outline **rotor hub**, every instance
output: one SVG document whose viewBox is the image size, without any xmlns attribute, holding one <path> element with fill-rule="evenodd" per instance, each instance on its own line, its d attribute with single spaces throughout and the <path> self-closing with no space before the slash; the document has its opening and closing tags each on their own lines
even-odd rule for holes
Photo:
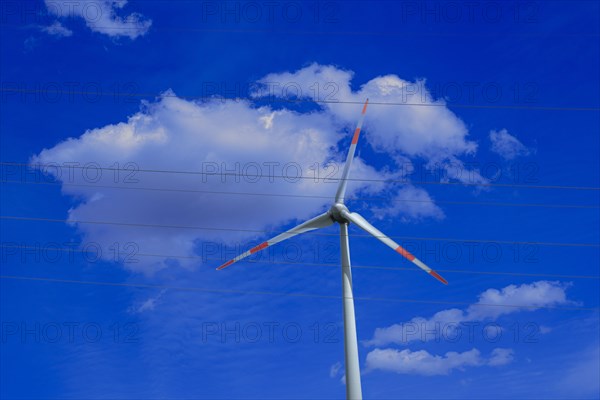
<svg viewBox="0 0 600 400">
<path fill-rule="evenodd" d="M 344 223 L 348 224 L 351 222 L 342 216 L 342 211 L 349 212 L 348 208 L 343 204 L 341 203 L 336 203 L 330 208 L 329 213 L 333 220 L 339 223 Z"/>
</svg>

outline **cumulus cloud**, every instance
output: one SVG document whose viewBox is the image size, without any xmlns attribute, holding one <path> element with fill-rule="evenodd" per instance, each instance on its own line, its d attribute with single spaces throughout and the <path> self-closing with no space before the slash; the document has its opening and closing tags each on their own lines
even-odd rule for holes
<svg viewBox="0 0 600 400">
<path fill-rule="evenodd" d="M 362 104 L 367 97 L 371 104 L 365 124 L 364 137 L 376 151 L 387 153 L 396 163 L 396 167 L 404 168 L 407 158 L 417 159 L 423 162 L 426 169 L 437 173 L 443 171 L 443 180 L 475 185 L 489 183 L 478 170 L 467 167 L 461 157 L 472 157 L 477 151 L 478 144 L 468 138 L 468 129 L 462 120 L 447 108 L 443 99 L 435 99 L 427 88 L 425 80 L 408 81 L 392 74 L 375 77 L 364 84 L 357 90 L 353 90 L 351 85 L 354 73 L 331 65 L 312 64 L 293 72 L 271 73 L 259 80 L 257 89 L 252 94 L 256 97 L 291 97 L 308 98 L 318 101 L 334 118 L 347 126 L 353 126 L 356 122 L 356 111 L 346 103 Z M 412 207 L 405 209 L 403 218 L 418 219 L 425 217 L 444 218 L 438 207 L 423 202 L 413 203 Z M 414 195 L 422 198 L 429 196 L 424 190 L 406 190 L 405 195 Z M 399 207 L 392 207 L 387 211 L 380 210 L 380 215 L 399 215 Z"/>
<path fill-rule="evenodd" d="M 324 90 L 340 102 L 322 104 L 317 110 L 298 112 L 285 107 L 259 106 L 252 101 L 222 102 L 217 99 L 202 101 L 187 101 L 168 91 L 153 102 L 143 102 L 141 110 L 124 121 L 89 130 L 78 137 L 68 139 L 32 157 L 31 163 L 57 163 L 63 165 L 75 162 L 81 168 L 92 161 L 92 168 L 77 169 L 75 176 L 51 169 L 47 171 L 63 183 L 62 192 L 75 200 L 68 212 L 68 219 L 88 241 L 94 241 L 104 248 L 115 243 L 125 246 L 133 241 L 140 253 L 165 255 L 157 258 L 142 257 L 125 265 L 136 271 L 155 271 L 173 265 L 191 267 L 200 261 L 192 258 L 207 241 L 235 243 L 271 236 L 284 225 L 307 219 L 327 209 L 337 185 L 335 178 L 340 176 L 350 137 L 365 98 L 376 102 L 423 104 L 427 106 L 388 106 L 375 104 L 370 108 L 362 141 L 389 156 L 392 165 L 379 170 L 369 165 L 357 153 L 348 187 L 348 198 L 356 194 L 392 194 L 388 208 L 375 209 L 377 216 L 401 217 L 404 221 L 444 217 L 443 212 L 424 189 L 386 180 L 409 180 L 407 171 L 399 165 L 415 159 L 424 159 L 431 167 L 448 169 L 447 179 L 484 181 L 475 170 L 468 178 L 452 173 L 463 165 L 460 158 L 475 153 L 477 145 L 468 139 L 466 125 L 440 101 L 433 99 L 421 81 L 407 82 L 392 74 L 374 78 L 357 90 L 351 88 L 352 72 L 331 66 L 314 64 L 295 72 L 266 75 L 260 82 L 262 86 L 297 81 L 297 96 L 320 99 Z M 140 171 L 145 169 L 205 172 L 199 175 Z M 131 226 L 81 223 L 76 221 L 106 221 L 132 224 Z M 123 8 L 125 2 L 99 2 L 112 10 Z M 126 171 L 95 170 L 95 166 L 115 168 Z M 291 196 L 252 196 L 247 193 L 287 195 Z M 173 227 L 138 226 L 134 224 L 168 225 Z M 127 188 L 117 189 L 107 187 L 115 184 Z M 235 192 L 239 195 L 228 195 L 221 192 Z"/>
<path fill-rule="evenodd" d="M 489 358 L 482 357 L 480 351 L 475 348 L 461 353 L 457 352 L 448 352 L 443 356 L 435 355 L 423 350 L 418 351 L 390 349 L 375 349 L 368 353 L 366 359 L 366 366 L 367 370 L 379 370 L 393 372 L 400 374 L 410 374 L 430 376 L 439 375 L 448 375 L 454 370 L 463 370 L 469 367 L 473 367 L 490 366 L 494 367 L 504 365 L 512 361 L 512 350 L 499 348 L 494 349 Z"/>
<path fill-rule="evenodd" d="M 345 105 L 346 102 L 363 103 L 367 97 L 370 101 L 369 116 L 365 123 L 368 140 L 377 150 L 384 151 L 396 156 L 406 155 L 422 157 L 431 162 L 440 162 L 446 160 L 455 160 L 458 156 L 475 154 L 478 145 L 468 139 L 468 130 L 464 122 L 445 106 L 444 100 L 435 100 L 427 89 L 425 80 L 418 80 L 414 82 L 404 80 L 395 75 L 386 75 L 377 77 L 370 80 L 354 92 L 351 87 L 353 72 L 328 65 L 312 64 L 297 71 L 269 74 L 259 81 L 263 86 L 253 94 L 258 97 L 266 95 L 286 97 L 293 94 L 326 102 L 322 104 L 337 118 L 347 124 L 354 124 L 356 120 L 356 111 Z M 397 105 L 380 105 L 376 103 L 394 103 Z"/>
<path fill-rule="evenodd" d="M 40 28 L 42 31 L 50 35 L 60 37 L 67 37 L 72 36 L 73 32 L 69 29 L 67 28 L 58 21 L 55 21 L 55 22 L 48 26 L 44 26 Z"/>
<path fill-rule="evenodd" d="M 61 18 L 80 18 L 84 20 L 87 27 L 93 31 L 107 35 L 111 37 L 127 37 L 134 39 L 147 33 L 152 23 L 151 20 L 136 12 L 131 13 L 127 15 L 120 15 L 123 8 L 127 5 L 127 0 L 81 0 L 76 2 L 60 0 L 44 0 L 49 14 L 57 16 Z"/>
<path fill-rule="evenodd" d="M 131 116 L 127 121 L 89 130 L 78 138 L 70 138 L 34 156 L 30 162 L 43 164 L 56 163 L 62 166 L 75 162 L 82 166 L 91 161 L 102 167 L 120 166 L 124 171 L 99 170 L 95 167 L 70 171 L 48 168 L 48 172 L 64 183 L 63 193 L 79 200 L 68 212 L 68 218 L 87 239 L 107 248 L 116 242 L 122 246 L 133 241 L 141 253 L 165 255 L 164 258 L 137 257 L 139 263 L 127 263 L 127 267 L 136 270 L 155 271 L 175 263 L 166 255 L 193 256 L 196 248 L 209 241 L 227 242 L 232 244 L 258 238 L 262 230 L 269 230 L 295 220 L 306 220 L 325 210 L 335 193 L 337 181 L 314 180 L 314 166 L 340 172 L 345 154 L 337 151 L 337 142 L 345 135 L 327 114 L 317 112 L 302 114 L 287 110 L 275 111 L 268 107 L 255 108 L 249 102 L 194 102 L 181 99 L 169 92 L 155 102 L 144 104 L 143 110 Z M 353 180 L 348 187 L 349 195 L 364 190 L 370 193 L 381 191 L 385 186 L 382 181 L 394 176 L 369 166 L 359 157 L 353 170 Z M 177 226 L 179 228 L 165 228 L 76 223 L 76 221 L 112 221 L 136 224 Z M 178 171 L 204 171 L 205 175 L 140 172 L 129 168 Z M 179 266 L 198 265 L 199 259 L 178 259 Z M 226 195 L 222 192 L 276 194 L 281 196 Z M 176 189 L 174 191 L 147 191 L 138 188 Z M 209 229 L 183 229 L 183 227 L 205 227 Z M 265 116 L 271 121 L 265 125 Z M 116 185 L 122 189 L 107 188 Z"/>
<path fill-rule="evenodd" d="M 431 318 L 416 317 L 407 322 L 376 329 L 371 340 L 365 342 L 365 345 L 376 346 L 381 346 L 393 343 L 398 344 L 403 344 L 413 341 L 425 341 L 432 340 L 442 334 L 452 335 L 460 328 L 460 324 L 478 321 L 492 321 L 505 314 L 534 310 L 543 307 L 548 307 L 574 303 L 566 296 L 566 289 L 571 285 L 554 281 L 538 281 L 530 284 L 510 285 L 500 289 L 488 289 L 479 295 L 478 301 L 463 310 L 455 308 L 443 310 L 434 314 Z M 524 305 L 528 308 L 518 307 Z M 502 353 L 496 356 L 501 357 Z"/>
<path fill-rule="evenodd" d="M 525 146 L 514 136 L 508 133 L 507 129 L 503 129 L 499 131 L 494 130 L 490 131 L 489 138 L 491 142 L 491 150 L 507 160 L 512 160 L 520 156 L 525 156 L 530 154 L 530 150 Z"/>
<path fill-rule="evenodd" d="M 534 310 L 543 307 L 550 307 L 560 305 L 574 304 L 575 303 L 567 298 L 566 290 L 571 284 L 554 281 L 538 281 L 530 284 L 510 285 L 499 290 L 491 288 L 480 294 L 477 303 L 468 307 L 466 313 L 468 320 L 490 320 L 495 319 L 502 315 L 516 312 L 522 310 Z M 516 307 L 527 304 L 527 308 Z"/>
</svg>

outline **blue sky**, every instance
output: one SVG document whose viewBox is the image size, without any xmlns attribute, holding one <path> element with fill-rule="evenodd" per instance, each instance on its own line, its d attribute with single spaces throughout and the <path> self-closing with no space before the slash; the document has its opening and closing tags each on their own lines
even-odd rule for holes
<svg viewBox="0 0 600 400">
<path fill-rule="evenodd" d="M 450 285 L 442 285 L 354 226 L 350 227 L 359 350 L 364 398 L 599 398 L 599 315 L 599 100 L 598 3 L 589 1 L 513 2 L 341 2 L 83 1 L 73 10 L 66 1 L 2 2 L 0 48 L 1 96 L 0 119 L 2 274 L 0 281 L 0 398 L 344 398 L 343 334 L 338 226 L 295 238 L 218 273 L 214 268 L 238 253 L 328 209 L 337 183 L 314 177 L 338 177 L 364 98 L 371 98 L 353 169 L 348 205 L 443 275 Z"/>
</svg>

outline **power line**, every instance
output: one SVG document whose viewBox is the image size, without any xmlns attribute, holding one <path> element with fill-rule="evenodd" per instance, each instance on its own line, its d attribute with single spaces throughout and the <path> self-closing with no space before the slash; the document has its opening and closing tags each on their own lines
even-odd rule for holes
<svg viewBox="0 0 600 400">
<path fill-rule="evenodd" d="M 406 32 L 394 31 L 389 32 L 383 31 L 337 31 L 315 30 L 285 30 L 263 29 L 247 29 L 205 28 L 162 26 L 152 26 L 151 30 L 170 32 L 224 33 L 258 34 L 313 36 L 377 36 L 400 37 L 462 37 L 469 38 L 506 36 L 543 38 L 552 37 L 563 37 L 572 38 L 587 37 L 594 38 L 600 36 L 600 34 L 593 32 L 580 32 L 566 33 L 544 32 L 516 32 L 512 31 L 494 32 L 426 32 L 410 31 Z M 120 32 L 139 31 L 139 27 L 117 26 L 110 26 L 90 25 L 90 29 L 110 30 Z M 22 25 L 2 23 L 0 28 L 18 29 L 26 26 Z"/>
<path fill-rule="evenodd" d="M 247 29 L 218 29 L 184 28 L 170 28 L 169 26 L 168 30 L 196 31 L 206 33 L 255 33 L 259 34 L 264 33 L 276 34 L 303 35 L 346 36 L 388 36 L 427 37 L 465 37 L 490 36 L 494 37 L 499 36 L 504 36 L 504 32 L 416 32 L 411 32 L 355 31 L 276 31 L 264 29 L 263 30 L 257 29 L 253 30 Z M 533 32 L 507 32 L 508 36 L 541 37 L 587 37 L 594 38 L 600 36 L 600 34 L 591 32 L 561 33 Z"/>
<path fill-rule="evenodd" d="M 83 187 L 130 190 L 140 190 L 166 192 L 190 193 L 254 196 L 279 197 L 300 198 L 331 199 L 333 196 L 304 195 L 296 194 L 272 193 L 248 192 L 215 191 L 186 189 L 162 188 L 143 187 L 133 186 L 122 186 L 87 184 L 79 184 L 55 182 L 38 182 L 26 181 L 0 180 L 0 183 L 19 184 L 28 184 L 43 185 L 61 187 Z M 346 200 L 359 201 L 384 201 L 392 203 L 412 202 L 419 203 L 447 204 L 452 205 L 477 205 L 503 207 L 530 207 L 588 209 L 599 209 L 600 206 L 590 205 L 555 204 L 533 203 L 480 202 L 468 201 L 455 201 L 407 199 L 388 199 L 381 197 L 350 197 Z"/>
<path fill-rule="evenodd" d="M 180 95 L 165 93 L 139 93 L 129 92 L 125 93 L 117 92 L 111 93 L 71 90 L 67 91 L 55 89 L 51 90 L 21 89 L 13 88 L 0 88 L 0 92 L 12 93 L 35 94 L 50 94 L 48 93 L 61 94 L 90 96 L 106 96 L 136 98 L 159 97 L 175 97 L 188 100 L 197 100 L 242 101 L 249 101 L 263 103 L 269 103 L 300 104 L 304 103 L 329 104 L 351 104 L 362 105 L 362 101 L 321 100 L 319 99 L 284 99 L 279 97 L 269 96 L 268 98 L 264 97 L 241 96 L 231 97 L 216 95 Z M 378 105 L 385 106 L 407 106 L 430 107 L 448 107 L 472 109 L 503 109 L 526 110 L 549 111 L 600 111 L 600 107 L 575 107 L 553 106 L 534 106 L 512 105 L 484 105 L 453 103 L 449 102 L 421 103 L 393 102 L 380 102 L 374 101 L 369 103 L 370 106 Z"/>
<path fill-rule="evenodd" d="M 104 221 L 94 221 L 63 219 L 11 216 L 0 216 L 0 219 L 20 221 L 34 221 L 64 223 L 107 225 L 153 228 L 182 229 L 198 230 L 221 231 L 244 232 L 265 234 L 263 233 L 282 233 L 269 230 L 262 230 L 227 228 L 204 227 L 180 225 L 147 224 Z M 554 247 L 583 247 L 600 248 L 600 244 L 592 243 L 575 243 L 553 242 L 525 241 L 494 240 L 484 239 L 466 239 L 427 237 L 386 236 L 393 239 L 427 241 L 445 241 L 452 242 L 481 243 L 533 245 Z M 311 231 L 302 235 L 329 236 L 333 236 L 337 237 L 340 235 L 334 234 L 319 233 Z M 376 235 L 358 234 L 353 234 L 352 237 L 371 237 Z"/>
<path fill-rule="evenodd" d="M 483 183 L 449 182 L 423 181 L 414 181 L 391 179 L 372 179 L 346 178 L 347 181 L 366 182 L 396 183 L 426 185 L 457 186 L 496 187 L 519 188 L 542 189 L 558 189 L 573 190 L 600 191 L 600 187 L 584 186 L 552 185 L 535 185 L 513 184 Z M 130 169 L 107 167 L 93 166 L 94 170 L 121 171 L 130 172 L 166 173 L 182 175 L 231 176 L 242 176 L 254 178 L 261 177 L 264 175 L 223 172 L 210 172 L 171 170 L 153 169 Z M 316 180 L 317 182 L 321 180 L 338 181 L 342 178 L 317 178 L 309 176 L 290 176 L 270 174 L 263 177 L 269 178 L 297 179 Z M 0 165 L 11 166 L 24 166 L 36 168 L 46 167 L 47 168 L 56 168 L 60 165 L 11 162 L 1 161 Z M 67 168 L 88 169 L 93 167 L 86 166 L 73 166 L 69 165 Z"/>
<path fill-rule="evenodd" d="M 553 278 L 568 279 L 600 279 L 600 276 L 588 275 L 569 275 L 545 273 L 529 273 L 506 271 L 479 271 L 467 270 L 437 269 L 435 270 L 442 273 L 452 273 L 474 275 L 494 275 Z M 244 261 L 252 264 L 275 265 L 314 266 L 318 267 L 335 268 L 340 266 L 335 263 L 300 262 L 263 260 L 251 260 L 247 259 Z M 212 258 L 195 255 L 191 256 L 138 253 L 127 255 L 127 257 L 134 257 L 138 256 L 143 257 L 166 258 L 175 259 L 195 259 L 203 262 L 208 261 L 222 262 L 227 260 L 220 258 Z M 87 253 L 95 253 L 94 251 L 85 249 L 50 247 L 45 247 L 25 245 L 14 245 L 2 245 L 0 248 L 12 249 L 10 248 L 21 249 L 68 252 Z M 351 265 L 355 269 L 371 269 L 378 270 L 419 272 L 419 270 L 413 267 L 393 267 L 374 265 Z"/>
<path fill-rule="evenodd" d="M 272 296 L 329 299 L 334 299 L 339 300 L 343 296 L 313 294 L 294 292 L 253 291 L 230 289 L 213 289 L 194 287 L 132 283 L 89 281 L 40 277 L 0 275 L 0 279 L 60 283 L 103 286 L 122 287 L 129 287 L 151 289 L 165 289 L 181 291 L 214 293 L 221 294 L 269 295 Z M 393 302 L 425 304 L 462 305 L 488 307 L 495 307 L 541 309 L 552 309 L 576 311 L 599 311 L 599 308 L 576 307 L 559 307 L 553 306 L 531 305 L 494 304 L 459 302 L 407 299 L 366 297 L 354 297 L 354 301 L 370 301 Z"/>
</svg>

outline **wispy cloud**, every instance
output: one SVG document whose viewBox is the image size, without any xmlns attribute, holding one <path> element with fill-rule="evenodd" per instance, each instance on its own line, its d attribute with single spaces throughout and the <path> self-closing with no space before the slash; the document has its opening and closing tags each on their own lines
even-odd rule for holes
<svg viewBox="0 0 600 400">
<path fill-rule="evenodd" d="M 391 344 L 404 344 L 417 340 L 426 341 L 438 337 L 431 332 L 447 331 L 448 327 L 455 327 L 460 323 L 477 321 L 494 320 L 504 314 L 556 305 L 573 303 L 566 296 L 566 288 L 570 285 L 557 282 L 540 281 L 530 284 L 510 285 L 500 289 L 488 289 L 479 295 L 478 301 L 464 309 L 449 309 L 438 312 L 428 319 L 417 317 L 406 323 L 393 325 L 389 327 L 376 329 L 373 338 L 364 344 L 375 346 L 383 346 Z M 367 370 L 378 370 L 395 372 L 400 374 L 435 375 L 448 375 L 453 371 L 482 366 L 499 367 L 511 364 L 514 360 L 514 350 L 507 348 L 494 348 L 488 357 L 483 357 L 478 349 L 474 348 L 464 352 L 448 352 L 443 355 L 436 355 L 423 350 L 413 351 L 409 349 L 376 348 L 367 353 L 366 364 Z M 529 308 L 509 307 L 523 305 L 531 306 Z"/>
<path fill-rule="evenodd" d="M 489 138 L 491 142 L 491 150 L 507 160 L 512 160 L 520 156 L 525 156 L 530 154 L 531 150 L 524 145 L 514 136 L 508 133 L 507 129 L 503 129 L 499 131 L 494 130 L 490 131 Z"/>
<path fill-rule="evenodd" d="M 57 21 L 55 21 L 55 22 L 48 26 L 44 26 L 40 27 L 41 30 L 46 33 L 53 36 L 62 37 L 68 37 L 73 35 L 73 31 L 69 29 L 64 26 L 61 22 Z"/>
<path fill-rule="evenodd" d="M 457 352 L 448 352 L 443 356 L 435 355 L 423 350 L 418 351 L 389 349 L 376 349 L 367 354 L 366 361 L 366 371 L 379 370 L 393 372 L 401 374 L 412 374 L 429 376 L 440 375 L 448 375 L 454 370 L 464 370 L 469 367 L 478 367 L 487 366 L 496 367 L 508 364 L 513 361 L 513 353 L 511 349 L 498 348 L 494 349 L 489 357 L 482 357 L 480 351 L 475 348 L 461 353 Z"/>
<path fill-rule="evenodd" d="M 485 291 L 479 295 L 478 301 L 463 310 L 455 308 L 443 310 L 428 318 L 416 317 L 407 322 L 376 329 L 372 339 L 364 342 L 365 345 L 376 346 L 381 346 L 394 343 L 401 344 L 413 341 L 425 341 L 435 339 L 434 335 L 428 335 L 428 332 L 439 332 L 440 330 L 457 328 L 459 324 L 467 322 L 493 320 L 502 315 L 519 312 L 534 310 L 541 307 L 546 307 L 574 303 L 567 298 L 566 289 L 571 285 L 555 281 L 538 281 L 530 284 L 510 285 L 499 290 L 492 288 Z M 526 308 L 516 306 L 530 306 Z"/>
<path fill-rule="evenodd" d="M 155 296 L 147 299 L 139 304 L 131 306 L 129 309 L 129 313 L 141 313 L 151 311 L 153 311 L 165 293 L 167 289 L 163 289 Z"/>
<path fill-rule="evenodd" d="M 49 14 L 65 19 L 70 18 L 80 18 L 84 20 L 87 27 L 93 31 L 107 35 L 111 37 L 127 37 L 133 39 L 146 34 L 152 24 L 151 20 L 136 12 L 131 13 L 127 15 L 119 15 L 121 11 L 127 4 L 127 0 L 83 0 L 75 2 L 64 0 L 44 0 Z"/>
<path fill-rule="evenodd" d="M 339 372 L 340 372 L 342 365 L 340 362 L 337 362 L 331 366 L 330 369 L 329 374 L 331 378 L 333 378 L 337 377 Z"/>
<path fill-rule="evenodd" d="M 584 349 L 578 354 L 573 354 L 569 364 L 564 366 L 561 370 L 561 378 L 555 382 L 558 387 L 558 391 L 562 392 L 566 396 L 577 396 L 581 398 L 597 398 L 600 394 L 600 381 L 598 378 L 600 375 L 600 346 L 596 343 Z"/>
</svg>

